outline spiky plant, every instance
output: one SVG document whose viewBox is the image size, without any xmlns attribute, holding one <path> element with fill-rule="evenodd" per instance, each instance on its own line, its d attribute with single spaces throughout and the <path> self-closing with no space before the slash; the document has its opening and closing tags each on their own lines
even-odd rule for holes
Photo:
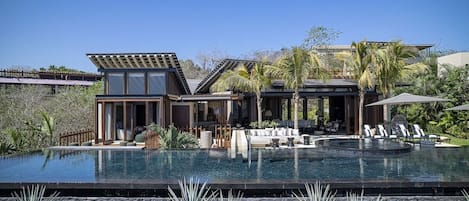
<svg viewBox="0 0 469 201">
<path fill-rule="evenodd" d="M 50 195 L 46 197 L 45 194 L 46 187 L 43 185 L 31 185 L 33 186 L 22 187 L 22 189 L 19 193 L 15 192 L 12 193 L 12 198 L 13 196 L 15 200 L 20 201 L 50 201 L 55 200 L 59 196 L 59 192 L 55 192 Z"/>
<path fill-rule="evenodd" d="M 314 184 L 305 184 L 306 194 L 303 194 L 300 190 L 298 194 L 294 192 L 293 193 L 294 196 L 297 200 L 302 201 L 334 201 L 335 199 L 336 192 L 332 192 L 330 188 L 330 185 L 321 185 L 319 181 Z"/>
<path fill-rule="evenodd" d="M 367 200 L 364 197 L 364 192 L 362 189 L 361 195 L 355 194 L 356 193 L 347 192 L 346 195 L 346 200 L 349 201 L 362 201 Z M 376 199 L 376 201 L 384 201 L 384 197 L 383 199 L 381 196 L 380 194 Z"/>
<path fill-rule="evenodd" d="M 212 191 L 211 192 L 210 187 L 207 186 L 205 181 L 202 185 L 199 180 L 200 179 L 195 179 L 191 177 L 188 182 L 184 177 L 183 181 L 180 180 L 178 181 L 181 195 L 178 197 L 174 191 L 168 185 L 168 188 L 170 200 L 175 201 L 209 201 L 216 200 L 216 197 L 218 197 L 218 191 Z"/>
<path fill-rule="evenodd" d="M 232 189 L 231 188 L 228 192 L 227 196 L 226 201 L 234 201 L 239 200 L 243 198 L 243 193 L 240 191 L 237 192 L 236 195 L 234 193 Z M 223 201 L 224 201 L 223 193 L 220 190 L 220 200 Z"/>
<path fill-rule="evenodd" d="M 462 193 L 463 195 L 466 200 L 467 201 L 469 201 L 469 193 L 464 189 L 463 188 Z"/>
</svg>

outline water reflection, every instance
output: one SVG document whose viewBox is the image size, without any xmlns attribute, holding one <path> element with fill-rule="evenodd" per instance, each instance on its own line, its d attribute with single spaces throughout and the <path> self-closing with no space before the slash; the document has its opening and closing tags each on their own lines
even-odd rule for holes
<svg viewBox="0 0 469 201">
<path fill-rule="evenodd" d="M 469 181 L 469 148 L 449 149 L 428 149 L 423 148 L 409 153 L 367 155 L 328 150 L 314 149 L 251 149 L 251 164 L 240 155 L 232 159 L 229 152 L 225 150 L 216 150 L 146 151 L 138 150 L 132 151 L 104 150 L 82 151 L 62 151 L 56 150 L 46 153 L 39 152 L 29 155 L 14 156 L 0 159 L 0 182 L 41 181 L 45 182 L 58 181 L 82 181 L 95 182 L 117 180 L 148 180 L 177 179 L 194 176 L 210 181 L 221 180 L 244 179 L 257 181 L 275 179 L 301 180 L 307 179 L 348 180 L 377 180 L 434 181 Z"/>
</svg>

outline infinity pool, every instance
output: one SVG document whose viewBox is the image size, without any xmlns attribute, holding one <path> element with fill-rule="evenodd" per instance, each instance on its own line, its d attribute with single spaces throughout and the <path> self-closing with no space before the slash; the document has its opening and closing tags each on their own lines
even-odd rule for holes
<svg viewBox="0 0 469 201">
<path fill-rule="evenodd" d="M 128 150 L 49 150 L 23 155 L 0 158 L 0 183 L 30 183 L 34 182 L 59 183 L 97 183 L 117 181 L 129 182 L 138 181 L 176 180 L 186 177 L 196 177 L 209 182 L 241 180 L 250 181 L 262 181 L 266 182 L 284 180 L 302 181 L 312 179 L 339 181 L 368 181 L 366 180 L 421 182 L 454 182 L 469 181 L 469 148 L 422 148 L 408 152 L 410 153 L 367 155 L 346 154 L 329 150 L 315 149 L 271 149 L 253 150 L 249 159 L 243 159 L 239 156 L 233 159 L 227 150 L 176 150 L 172 151 Z"/>
</svg>

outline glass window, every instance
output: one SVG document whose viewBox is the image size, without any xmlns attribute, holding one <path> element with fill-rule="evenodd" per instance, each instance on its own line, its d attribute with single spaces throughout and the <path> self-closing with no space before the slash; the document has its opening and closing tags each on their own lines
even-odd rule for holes
<svg viewBox="0 0 469 201">
<path fill-rule="evenodd" d="M 144 73 L 128 73 L 128 94 L 131 95 L 144 95 L 145 93 L 145 77 Z"/>
<path fill-rule="evenodd" d="M 108 74 L 109 88 L 108 95 L 123 95 L 124 93 L 124 74 L 122 73 L 110 73 Z"/>
<path fill-rule="evenodd" d="M 152 95 L 162 95 L 166 93 L 166 83 L 165 74 L 163 73 L 150 73 L 148 74 L 149 86 L 149 93 Z"/>
</svg>

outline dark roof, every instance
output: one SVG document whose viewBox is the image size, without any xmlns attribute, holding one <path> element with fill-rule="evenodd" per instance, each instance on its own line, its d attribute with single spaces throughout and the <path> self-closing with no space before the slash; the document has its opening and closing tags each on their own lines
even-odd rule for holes
<svg viewBox="0 0 469 201">
<path fill-rule="evenodd" d="M 222 73 L 228 70 L 232 70 L 239 66 L 239 65 L 243 64 L 249 69 L 251 69 L 257 62 L 258 61 L 249 60 L 229 59 L 225 59 L 219 63 L 216 68 L 211 71 L 208 76 L 201 81 L 197 87 L 194 93 L 194 94 L 203 93 L 209 93 L 210 88 L 213 83 L 220 77 Z"/>
<path fill-rule="evenodd" d="M 151 68 L 172 68 L 176 69 L 176 75 L 178 79 L 180 85 L 183 87 L 186 94 L 191 94 L 191 92 L 188 85 L 179 62 L 175 53 L 167 52 L 169 53 L 90 53 L 86 54 L 93 64 L 95 64 L 98 69 L 114 69 Z"/>
</svg>

